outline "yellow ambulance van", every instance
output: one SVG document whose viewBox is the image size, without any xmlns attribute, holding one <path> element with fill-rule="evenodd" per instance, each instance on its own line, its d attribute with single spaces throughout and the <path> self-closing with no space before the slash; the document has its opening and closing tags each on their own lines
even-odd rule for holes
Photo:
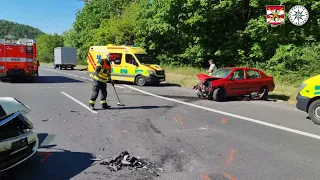
<svg viewBox="0 0 320 180">
<path fill-rule="evenodd" d="M 310 78 L 304 81 L 300 86 L 299 92 L 296 98 L 297 100 L 296 106 L 298 109 L 308 113 L 309 114 L 309 118 L 316 124 L 320 125 L 320 74 L 318 75 Z"/>
<path fill-rule="evenodd" d="M 87 68 L 89 76 L 92 77 L 95 70 L 96 64 L 99 58 L 105 59 L 107 53 L 109 53 L 110 58 L 113 62 L 112 67 L 111 79 L 115 81 L 123 81 L 135 83 L 137 85 L 141 86 L 158 84 L 164 81 L 166 77 L 164 69 L 160 66 L 156 64 L 151 64 L 152 60 L 145 50 L 141 48 L 132 46 L 120 46 L 108 45 L 106 46 L 94 46 L 90 47 L 88 54 L 87 61 Z"/>
</svg>

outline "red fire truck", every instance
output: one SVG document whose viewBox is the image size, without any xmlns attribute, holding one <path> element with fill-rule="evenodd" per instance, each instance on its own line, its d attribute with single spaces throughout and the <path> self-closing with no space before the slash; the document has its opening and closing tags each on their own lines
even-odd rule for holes
<svg viewBox="0 0 320 180">
<path fill-rule="evenodd" d="M 21 79 L 23 78 L 27 78 L 33 81 L 37 75 L 38 77 L 38 69 L 36 49 L 36 44 L 35 40 L 31 39 L 24 39 L 12 40 L 0 39 L 0 80 L 8 78 L 17 78 Z"/>
</svg>

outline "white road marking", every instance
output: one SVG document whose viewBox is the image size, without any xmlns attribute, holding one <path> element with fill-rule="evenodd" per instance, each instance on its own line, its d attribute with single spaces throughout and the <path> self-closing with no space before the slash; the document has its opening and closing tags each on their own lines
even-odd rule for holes
<svg viewBox="0 0 320 180">
<path fill-rule="evenodd" d="M 263 125 L 274 128 L 297 134 L 313 138 L 320 140 L 320 136 L 318 135 L 313 134 L 301 131 L 294 129 L 288 128 L 286 127 L 273 124 L 251 118 L 246 117 L 230 113 L 218 110 L 211 108 L 206 107 L 190 103 L 174 99 L 165 97 L 151 93 L 141 90 L 137 88 L 126 85 L 122 85 L 124 86 L 131 89 L 147 95 L 174 102 L 197 108 L 213 112 L 240 119 L 251 122 Z"/>
<path fill-rule="evenodd" d="M 99 113 L 96 111 L 92 110 L 87 106 L 78 100 L 64 92 L 60 92 L 71 99 L 76 102 L 80 105 L 87 109 L 88 110 L 93 113 Z"/>
<path fill-rule="evenodd" d="M 87 78 L 83 77 L 79 77 L 82 79 L 86 79 L 87 81 Z"/>
<path fill-rule="evenodd" d="M 114 86 L 122 89 L 126 87 L 118 86 L 120 85 L 116 85 Z"/>
</svg>

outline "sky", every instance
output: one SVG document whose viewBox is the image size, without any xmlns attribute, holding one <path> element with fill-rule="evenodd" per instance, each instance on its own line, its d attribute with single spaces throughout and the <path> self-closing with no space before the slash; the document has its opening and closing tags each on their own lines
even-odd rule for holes
<svg viewBox="0 0 320 180">
<path fill-rule="evenodd" d="M 71 28 L 76 16 L 76 10 L 80 10 L 84 7 L 84 2 L 79 0 L 6 0 L 2 0 L 0 7 L 0 19 L 3 19 L 15 22 L 32 26 L 41 30 L 46 33 L 58 33 L 60 34 L 64 31 Z"/>
</svg>

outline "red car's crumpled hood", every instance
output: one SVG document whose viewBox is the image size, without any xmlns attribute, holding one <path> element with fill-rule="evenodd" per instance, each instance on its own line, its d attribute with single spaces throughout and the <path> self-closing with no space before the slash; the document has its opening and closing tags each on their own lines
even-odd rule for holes
<svg viewBox="0 0 320 180">
<path fill-rule="evenodd" d="M 206 74 L 198 74 L 196 75 L 202 83 L 203 82 L 210 80 L 208 81 L 211 81 L 221 79 L 223 78 L 218 77 L 210 76 Z"/>
</svg>

